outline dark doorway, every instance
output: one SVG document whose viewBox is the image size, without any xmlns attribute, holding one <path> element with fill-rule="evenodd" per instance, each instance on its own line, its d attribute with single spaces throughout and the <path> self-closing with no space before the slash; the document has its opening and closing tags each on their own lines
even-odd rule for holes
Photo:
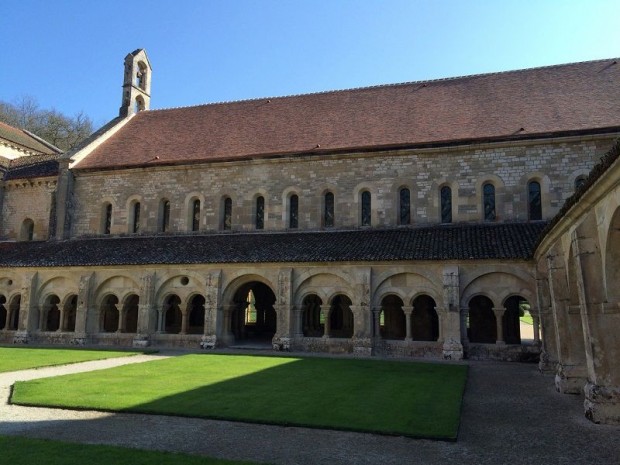
<svg viewBox="0 0 620 465">
<path fill-rule="evenodd" d="M 235 341 L 270 342 L 275 334 L 277 325 L 277 318 L 274 306 L 276 299 L 275 295 L 269 287 L 263 283 L 254 281 L 243 285 L 236 292 L 233 300 L 234 308 L 231 315 L 231 331 L 234 335 Z"/>
</svg>

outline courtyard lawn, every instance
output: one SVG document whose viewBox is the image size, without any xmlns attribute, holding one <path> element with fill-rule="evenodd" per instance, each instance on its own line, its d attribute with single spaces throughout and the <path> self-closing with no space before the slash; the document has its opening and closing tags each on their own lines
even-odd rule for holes
<svg viewBox="0 0 620 465">
<path fill-rule="evenodd" d="M 0 347 L 0 373 L 49 366 L 66 364 L 87 361 L 135 355 L 143 352 L 116 351 L 102 350 L 68 349 L 25 348 L 21 347 Z"/>
<path fill-rule="evenodd" d="M 528 324 L 533 325 L 533 319 L 530 313 L 529 312 L 519 318 L 521 322 Z"/>
<path fill-rule="evenodd" d="M 183 454 L 150 451 L 103 445 L 88 445 L 18 437 L 0 436 L 0 450 L 2 450 L 2 463 L 9 463 L 13 465 L 82 465 L 86 463 L 90 465 L 153 465 L 174 465 L 178 464 L 189 465 L 250 465 L 249 462 L 230 461 Z"/>
<path fill-rule="evenodd" d="M 186 355 L 172 358 L 93 372 L 15 383 L 12 402 L 17 404 L 165 414 L 283 425 L 292 425 L 455 440 L 458 432 L 462 397 L 468 368 L 462 365 L 370 360 L 216 355 Z"/>
</svg>

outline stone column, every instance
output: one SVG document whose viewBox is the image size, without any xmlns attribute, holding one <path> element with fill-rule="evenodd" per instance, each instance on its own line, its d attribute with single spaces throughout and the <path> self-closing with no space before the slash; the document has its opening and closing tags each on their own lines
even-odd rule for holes
<svg viewBox="0 0 620 465">
<path fill-rule="evenodd" d="M 292 284 L 293 272 L 292 268 L 283 268 L 278 271 L 276 294 L 276 304 L 274 308 L 276 312 L 277 322 L 276 332 L 272 340 L 272 345 L 275 350 L 289 350 L 291 345 L 291 320 L 292 298 Z"/>
<path fill-rule="evenodd" d="M 151 342 L 151 335 L 155 332 L 159 332 L 160 326 L 159 327 L 160 317 L 159 313 L 154 307 L 154 300 L 156 272 L 147 272 L 141 277 L 140 286 L 140 292 L 138 304 L 138 318 L 137 333 L 132 342 L 133 347 L 148 347 Z"/>
<path fill-rule="evenodd" d="M 497 333 L 497 337 L 496 344 L 500 345 L 505 344 L 503 330 L 503 317 L 505 312 L 505 308 L 492 308 L 495 315 L 496 321 Z"/>
<path fill-rule="evenodd" d="M 35 299 L 36 291 L 38 284 L 38 273 L 25 274 L 22 282 L 20 307 L 18 329 L 15 333 L 13 342 L 17 344 L 25 344 L 29 342 L 35 329 L 38 320 L 37 315 L 37 307 Z"/>
<path fill-rule="evenodd" d="M 218 344 L 218 337 L 223 334 L 222 327 L 224 327 L 223 316 L 220 305 L 221 305 L 221 279 L 222 273 L 220 269 L 207 274 L 205 284 L 205 316 L 203 336 L 201 339 L 201 347 L 204 349 L 214 349 Z"/>
<path fill-rule="evenodd" d="M 549 289 L 547 265 L 545 260 L 541 260 L 538 265 L 537 270 L 537 294 L 538 308 L 535 309 L 540 325 L 540 329 L 542 329 L 541 350 L 539 365 L 539 372 L 547 374 L 555 373 L 557 369 L 558 358 L 553 313 L 550 300 L 550 289 Z"/>
<path fill-rule="evenodd" d="M 293 308 L 293 318 L 294 322 L 293 337 L 297 339 L 303 337 L 303 329 L 302 325 L 303 321 L 302 322 L 303 309 L 297 306 Z"/>
<path fill-rule="evenodd" d="M 402 309 L 405 315 L 406 323 L 406 334 L 405 341 L 412 341 L 412 334 L 411 319 L 414 308 L 413 306 L 402 306 Z"/>
<path fill-rule="evenodd" d="M 329 319 L 331 306 L 329 305 L 325 305 L 325 304 L 320 306 L 321 310 L 321 312 L 324 316 L 324 333 L 323 337 L 325 338 L 329 338 L 330 336 L 330 317 Z"/>
<path fill-rule="evenodd" d="M 185 311 L 181 311 L 182 318 L 181 325 L 180 334 L 183 335 L 187 334 L 188 318 L 188 310 L 186 307 Z"/>
<path fill-rule="evenodd" d="M 381 307 L 373 307 L 372 311 L 373 317 L 373 324 L 374 328 L 373 335 L 375 339 L 379 340 L 381 339 L 380 324 L 380 319 Z"/>
<path fill-rule="evenodd" d="M 467 329 L 467 320 L 469 312 L 469 308 L 467 307 L 463 307 L 460 311 L 460 318 L 461 338 L 462 344 L 467 345 L 469 342 Z"/>
<path fill-rule="evenodd" d="M 532 314 L 533 324 L 533 329 L 534 343 L 537 345 L 541 344 L 540 343 L 540 320 L 538 315 L 537 314 L 533 314 L 531 310 L 530 311 L 531 316 Z"/>
</svg>

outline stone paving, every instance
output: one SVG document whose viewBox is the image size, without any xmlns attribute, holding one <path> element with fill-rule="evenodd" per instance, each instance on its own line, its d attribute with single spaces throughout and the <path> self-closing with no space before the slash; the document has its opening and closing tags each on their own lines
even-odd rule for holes
<svg viewBox="0 0 620 465">
<path fill-rule="evenodd" d="M 552 378 L 538 374 L 535 365 L 509 363 L 471 362 L 458 441 L 454 443 L 357 433 L 289 427 L 282 427 L 152 415 L 122 414 L 13 406 L 7 404 L 10 387 L 15 381 L 111 367 L 129 363 L 146 362 L 164 355 L 146 355 L 0 374 L 0 434 L 25 436 L 95 444 L 109 444 L 148 449 L 173 451 L 274 464 L 443 464 L 448 463 L 471 464 L 620 464 L 620 427 L 591 424 L 582 415 L 582 400 L 579 396 L 561 395 L 554 391 Z"/>
</svg>

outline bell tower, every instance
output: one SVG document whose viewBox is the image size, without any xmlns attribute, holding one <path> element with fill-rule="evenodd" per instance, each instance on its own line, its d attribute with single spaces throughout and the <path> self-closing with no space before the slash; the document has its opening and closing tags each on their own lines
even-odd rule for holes
<svg viewBox="0 0 620 465">
<path fill-rule="evenodd" d="M 119 112 L 119 116 L 128 116 L 150 108 L 151 68 L 145 49 L 137 49 L 126 56 L 124 62 L 124 74 L 122 102 Z"/>
</svg>

